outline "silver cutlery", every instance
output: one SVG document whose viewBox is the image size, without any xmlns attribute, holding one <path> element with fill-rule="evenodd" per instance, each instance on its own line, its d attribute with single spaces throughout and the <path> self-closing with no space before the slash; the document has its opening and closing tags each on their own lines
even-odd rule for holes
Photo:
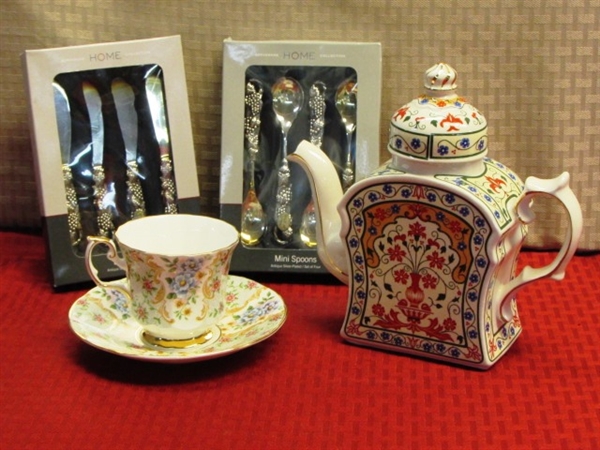
<svg viewBox="0 0 600 450">
<path fill-rule="evenodd" d="M 94 184 L 94 198 L 97 214 L 97 222 L 99 234 L 103 236 L 109 236 L 114 229 L 111 212 L 107 200 L 107 191 L 105 179 L 105 172 L 103 167 L 104 145 L 104 129 L 101 99 L 97 90 L 91 83 L 86 81 L 82 83 L 83 93 L 88 111 L 91 129 L 92 147 L 92 173 Z"/>
<path fill-rule="evenodd" d="M 172 214 L 177 214 L 176 195 L 176 187 L 173 172 L 173 165 L 171 157 L 171 149 L 167 124 L 162 82 L 160 78 L 156 76 L 149 76 L 146 80 L 145 87 L 153 123 L 154 131 L 160 150 L 161 172 L 161 187 L 165 213 Z"/>
<path fill-rule="evenodd" d="M 130 215 L 131 218 L 137 218 L 145 215 L 145 205 L 142 188 L 140 182 L 140 176 L 137 161 L 138 125 L 138 117 L 135 107 L 135 95 L 131 86 L 122 79 L 118 78 L 112 81 L 111 89 L 117 113 L 119 123 L 125 147 L 126 155 L 127 177 L 127 199 L 131 210 Z"/>
<path fill-rule="evenodd" d="M 342 174 L 342 185 L 344 192 L 354 183 L 355 175 L 353 165 L 352 139 L 356 128 L 357 102 L 357 98 L 358 86 L 356 81 L 351 79 L 342 83 L 339 87 L 336 94 L 336 107 L 339 112 L 345 128 L 347 146 L 345 154 L 345 165 Z"/>
<path fill-rule="evenodd" d="M 287 158 L 288 133 L 302 106 L 304 98 L 302 89 L 298 82 L 292 78 L 282 77 L 272 85 L 272 104 L 273 110 L 280 125 L 282 136 L 281 162 L 278 172 L 278 181 L 276 195 L 275 224 L 274 235 L 276 241 L 280 244 L 284 245 L 292 241 L 293 235 L 291 208 L 292 193 L 291 188 L 290 171 Z"/>
<path fill-rule="evenodd" d="M 310 115 L 309 130 L 310 140 L 312 144 L 320 148 L 322 147 L 322 141 L 324 132 L 325 118 L 325 97 L 326 87 L 324 83 L 317 81 L 311 87 L 309 91 L 309 103 Z M 314 202 L 312 197 L 303 213 L 300 230 L 300 238 L 304 245 L 310 248 L 316 247 L 317 243 L 317 222 Z"/>
<path fill-rule="evenodd" d="M 241 240 L 243 244 L 250 246 L 257 245 L 260 241 L 266 229 L 266 217 L 264 211 L 256 193 L 255 186 L 255 164 L 257 155 L 259 150 L 260 118 L 263 90 L 259 82 L 252 80 L 246 84 L 245 104 L 247 112 L 244 123 L 246 140 L 248 149 L 248 161 L 249 165 L 248 170 L 249 184 L 248 191 L 243 202 L 242 207 Z"/>
<path fill-rule="evenodd" d="M 70 166 L 71 160 L 71 129 L 72 125 L 69 102 L 67 95 L 63 88 L 58 83 L 54 82 L 53 85 L 55 106 L 61 155 L 63 180 L 66 193 L 67 219 L 69 233 L 72 245 L 75 246 L 79 244 L 82 238 L 82 227 L 77 195 L 73 183 L 73 174 Z"/>
</svg>

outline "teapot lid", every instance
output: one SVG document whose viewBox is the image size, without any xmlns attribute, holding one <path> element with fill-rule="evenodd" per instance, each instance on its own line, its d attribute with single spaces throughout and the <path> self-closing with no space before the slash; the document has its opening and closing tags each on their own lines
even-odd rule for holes
<svg viewBox="0 0 600 450">
<path fill-rule="evenodd" d="M 467 163 L 473 160 L 481 160 L 488 150 L 487 121 L 479 111 L 456 93 L 457 72 L 449 65 L 443 62 L 435 65 L 426 70 L 423 77 L 425 93 L 397 110 L 391 118 L 388 147 L 393 156 L 399 156 L 424 162 L 428 161 L 443 162 L 459 161 Z"/>
</svg>

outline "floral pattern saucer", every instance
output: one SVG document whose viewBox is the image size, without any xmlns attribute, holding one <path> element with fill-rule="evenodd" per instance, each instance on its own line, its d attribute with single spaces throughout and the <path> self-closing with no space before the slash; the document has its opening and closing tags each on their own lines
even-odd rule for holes
<svg viewBox="0 0 600 450">
<path fill-rule="evenodd" d="M 74 302 L 69 312 L 70 328 L 85 342 L 99 349 L 129 358 L 164 363 L 184 363 L 212 359 L 233 353 L 265 340 L 277 332 L 286 320 L 287 308 L 282 298 L 274 291 L 254 281 L 241 277 L 229 275 L 227 279 L 226 312 L 218 324 L 219 333 L 214 333 L 214 338 L 203 344 L 181 349 L 165 349 L 152 346 L 142 339 L 142 328 L 130 315 L 125 297 L 117 290 L 96 287 Z"/>
</svg>

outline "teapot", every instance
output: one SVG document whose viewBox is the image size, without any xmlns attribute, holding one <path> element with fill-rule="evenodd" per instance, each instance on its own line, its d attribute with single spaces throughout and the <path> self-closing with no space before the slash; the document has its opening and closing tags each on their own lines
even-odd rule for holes
<svg viewBox="0 0 600 450">
<path fill-rule="evenodd" d="M 453 363 L 485 370 L 493 366 L 515 342 L 522 330 L 516 299 L 517 292 L 531 282 L 545 278 L 561 280 L 577 246 L 582 230 L 582 210 L 569 185 L 569 174 L 565 172 L 553 179 L 528 177 L 524 183 L 512 170 L 488 156 L 487 122 L 482 113 L 456 93 L 457 72 L 447 64 L 439 63 L 426 70 L 424 76 L 425 93 L 397 110 L 391 118 L 387 148 L 392 157 L 368 177 L 357 182 L 343 193 L 337 170 L 322 150 L 304 140 L 287 159 L 302 166 L 308 177 L 316 209 L 318 253 L 323 265 L 349 288 L 346 314 L 341 331 L 342 337 L 351 343 Z M 539 268 L 525 267 L 517 275 L 517 258 L 534 216 L 532 209 L 533 198 L 539 195 L 553 196 L 565 207 L 568 224 L 562 247 L 550 264 Z"/>
</svg>

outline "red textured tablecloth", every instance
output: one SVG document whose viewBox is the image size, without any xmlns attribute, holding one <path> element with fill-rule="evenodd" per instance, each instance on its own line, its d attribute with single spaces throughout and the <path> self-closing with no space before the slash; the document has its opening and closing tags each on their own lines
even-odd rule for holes
<svg viewBox="0 0 600 450">
<path fill-rule="evenodd" d="M 525 288 L 518 297 L 524 332 L 506 356 L 487 373 L 360 347 L 344 343 L 338 334 L 345 311 L 346 287 L 338 284 L 285 284 L 280 274 L 260 281 L 280 293 L 288 305 L 288 319 L 282 329 L 271 338 L 255 346 L 223 358 L 181 365 L 165 365 L 125 359 L 90 347 L 70 331 L 67 316 L 71 304 L 87 290 L 55 293 L 50 285 L 42 237 L 3 231 L 0 235 L 0 383 L 0 449 L 12 449 L 364 449 L 528 449 L 600 449 L 600 255 L 575 257 L 563 282 L 541 281 Z M 522 262 L 539 266 L 553 258 L 553 254 L 528 252 L 522 256 Z"/>
</svg>

